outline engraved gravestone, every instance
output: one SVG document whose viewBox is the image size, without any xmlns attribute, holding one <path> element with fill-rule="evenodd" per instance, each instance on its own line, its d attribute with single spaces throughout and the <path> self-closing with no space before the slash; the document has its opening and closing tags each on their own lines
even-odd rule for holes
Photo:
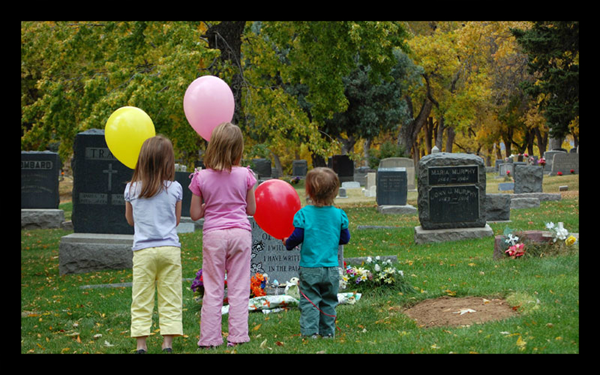
<svg viewBox="0 0 600 375">
<path fill-rule="evenodd" d="M 298 177 L 302 177 L 306 176 L 308 167 L 307 160 L 294 160 L 292 166 L 292 176 Z"/>
<path fill-rule="evenodd" d="M 415 184 L 415 168 L 413 159 L 409 158 L 399 157 L 393 157 L 391 158 L 386 158 L 381 160 L 379 164 L 379 169 L 384 168 L 389 168 L 402 167 L 406 168 L 407 180 L 407 187 L 409 191 L 414 191 L 416 187 Z"/>
<path fill-rule="evenodd" d="M 420 222 L 423 229 L 473 228 L 486 226 L 485 215 L 482 214 L 485 200 L 486 179 L 484 163 L 481 157 L 469 154 L 441 153 L 424 156 L 420 161 L 419 166 L 418 209 Z"/>
<path fill-rule="evenodd" d="M 113 156 L 105 141 L 104 130 L 96 129 L 91 129 L 77 134 L 74 147 L 73 176 L 74 180 L 72 194 L 73 207 L 72 220 L 75 233 L 133 234 L 133 227 L 128 224 L 125 218 L 124 188 L 132 176 L 133 170 L 124 165 Z"/>
<path fill-rule="evenodd" d="M 282 285 L 293 277 L 298 277 L 301 245 L 291 250 L 287 250 L 282 241 L 274 238 L 260 228 L 253 217 L 249 217 L 252 228 L 252 247 L 250 272 L 252 276 L 257 272 L 262 274 L 267 272 L 270 283 L 276 280 Z M 340 245 L 338 251 L 338 261 L 340 266 L 343 267 L 343 246 Z"/>
<path fill-rule="evenodd" d="M 376 193 L 376 201 L 379 206 L 390 205 L 406 205 L 407 199 L 407 175 L 406 168 L 402 167 L 390 168 L 382 168 L 380 167 L 377 172 Z"/>
<path fill-rule="evenodd" d="M 21 209 L 57 209 L 60 201 L 59 190 L 59 177 L 61 166 L 60 160 L 57 153 L 48 151 L 35 151 L 29 152 L 21 151 Z"/>
</svg>

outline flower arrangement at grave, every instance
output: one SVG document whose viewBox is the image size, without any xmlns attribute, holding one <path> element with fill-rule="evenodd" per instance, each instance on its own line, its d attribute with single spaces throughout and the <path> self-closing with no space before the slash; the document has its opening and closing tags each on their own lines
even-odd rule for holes
<svg viewBox="0 0 600 375">
<path fill-rule="evenodd" d="M 572 235 L 573 234 L 569 235 L 569 231 L 564 227 L 564 223 L 560 222 L 556 225 L 552 222 L 546 223 L 546 229 L 548 229 L 553 237 L 553 242 L 561 245 L 563 242 L 567 246 L 572 246 L 577 242 L 577 238 Z"/>
<path fill-rule="evenodd" d="M 524 243 L 518 241 L 521 239 L 515 234 L 513 230 L 507 227 L 503 233 L 503 241 L 502 241 L 504 253 L 508 256 L 513 259 L 521 257 L 525 254 L 525 247 Z"/>
<path fill-rule="evenodd" d="M 546 162 L 545 158 L 543 157 L 538 160 L 538 164 L 542 166 L 543 167 L 545 166 Z"/>
<path fill-rule="evenodd" d="M 389 259 L 382 261 L 380 257 L 376 256 L 375 258 L 369 257 L 359 266 L 351 266 L 344 262 L 344 270 L 340 269 L 340 290 L 349 289 L 359 289 L 365 292 L 371 289 L 381 287 L 387 288 L 392 287 L 397 289 L 401 292 L 412 292 L 413 289 L 405 278 L 403 271 L 396 268 Z"/>
<path fill-rule="evenodd" d="M 269 275 L 257 273 L 251 277 L 250 282 L 250 298 L 265 296 L 266 294 L 265 289 Z M 194 298 L 197 302 L 201 301 L 204 295 L 204 284 L 202 272 L 202 269 L 199 269 L 196 274 L 195 278 L 192 282 L 190 288 L 194 293 Z M 227 290 L 227 275 L 225 275 L 224 284 L 225 291 Z M 227 298 L 225 292 L 224 304 L 228 303 Z"/>
<path fill-rule="evenodd" d="M 556 254 L 578 248 L 577 244 L 578 242 L 577 238 L 568 231 L 560 221 L 557 225 L 551 222 L 545 224 L 546 229 L 549 231 L 552 241 L 541 243 L 527 243 L 527 245 L 515 234 L 513 230 L 509 228 L 505 228 L 503 235 L 503 239 L 502 243 L 504 252 L 506 256 L 512 259 L 516 259 L 522 257 L 542 257 Z M 527 247 L 527 253 L 525 250 Z"/>
</svg>

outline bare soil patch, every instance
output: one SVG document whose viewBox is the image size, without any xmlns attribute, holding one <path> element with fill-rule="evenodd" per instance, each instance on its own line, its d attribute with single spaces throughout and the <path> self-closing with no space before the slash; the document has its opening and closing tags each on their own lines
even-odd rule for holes
<svg viewBox="0 0 600 375">
<path fill-rule="evenodd" d="M 442 297 L 440 298 L 426 300 L 414 306 L 403 311 L 408 316 L 417 322 L 418 325 L 426 328 L 442 326 L 465 326 L 506 319 L 519 315 L 504 299 L 489 299 L 482 297 L 468 297 L 462 298 Z"/>
</svg>

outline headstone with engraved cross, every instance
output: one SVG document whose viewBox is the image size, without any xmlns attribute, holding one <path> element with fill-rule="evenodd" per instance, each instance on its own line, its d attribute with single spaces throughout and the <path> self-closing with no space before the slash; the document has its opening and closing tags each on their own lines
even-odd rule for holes
<svg viewBox="0 0 600 375">
<path fill-rule="evenodd" d="M 133 234 L 133 227 L 128 224 L 125 218 L 125 204 L 123 195 L 126 184 L 131 179 L 133 171 L 115 158 L 110 151 L 105 141 L 104 130 L 96 129 L 91 129 L 76 135 L 74 149 L 73 172 L 74 180 L 72 194 L 73 207 L 72 220 L 75 233 Z"/>
</svg>

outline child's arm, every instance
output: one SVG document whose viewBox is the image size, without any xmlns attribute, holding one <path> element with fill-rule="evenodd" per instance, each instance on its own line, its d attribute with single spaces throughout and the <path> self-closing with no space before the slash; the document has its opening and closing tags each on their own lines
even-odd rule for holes
<svg viewBox="0 0 600 375">
<path fill-rule="evenodd" d="M 246 200 L 247 204 L 246 211 L 247 215 L 252 216 L 254 215 L 256 210 L 255 189 L 253 186 L 249 191 L 248 189 Z"/>
<path fill-rule="evenodd" d="M 347 229 L 343 229 L 340 234 L 340 238 L 339 245 L 344 245 L 349 243 L 350 237 L 350 233 L 348 229 L 346 228 Z"/>
<path fill-rule="evenodd" d="M 287 250 L 291 250 L 303 242 L 304 234 L 304 229 L 302 228 L 295 228 L 293 232 L 290 236 L 291 237 L 284 238 L 282 241 L 284 245 L 285 245 Z"/>
<path fill-rule="evenodd" d="M 176 206 L 176 212 L 175 210 L 176 218 L 176 225 L 179 225 L 181 216 L 182 208 L 182 201 L 177 201 Z"/>
<path fill-rule="evenodd" d="M 190 207 L 190 216 L 193 221 L 194 221 L 198 220 L 204 216 L 204 210 L 205 206 L 202 202 L 202 197 L 192 193 L 192 197 Z"/>
<path fill-rule="evenodd" d="M 133 209 L 133 208 L 130 202 L 126 201 L 126 207 L 125 216 L 127 221 L 130 226 L 134 226 Z"/>
</svg>

